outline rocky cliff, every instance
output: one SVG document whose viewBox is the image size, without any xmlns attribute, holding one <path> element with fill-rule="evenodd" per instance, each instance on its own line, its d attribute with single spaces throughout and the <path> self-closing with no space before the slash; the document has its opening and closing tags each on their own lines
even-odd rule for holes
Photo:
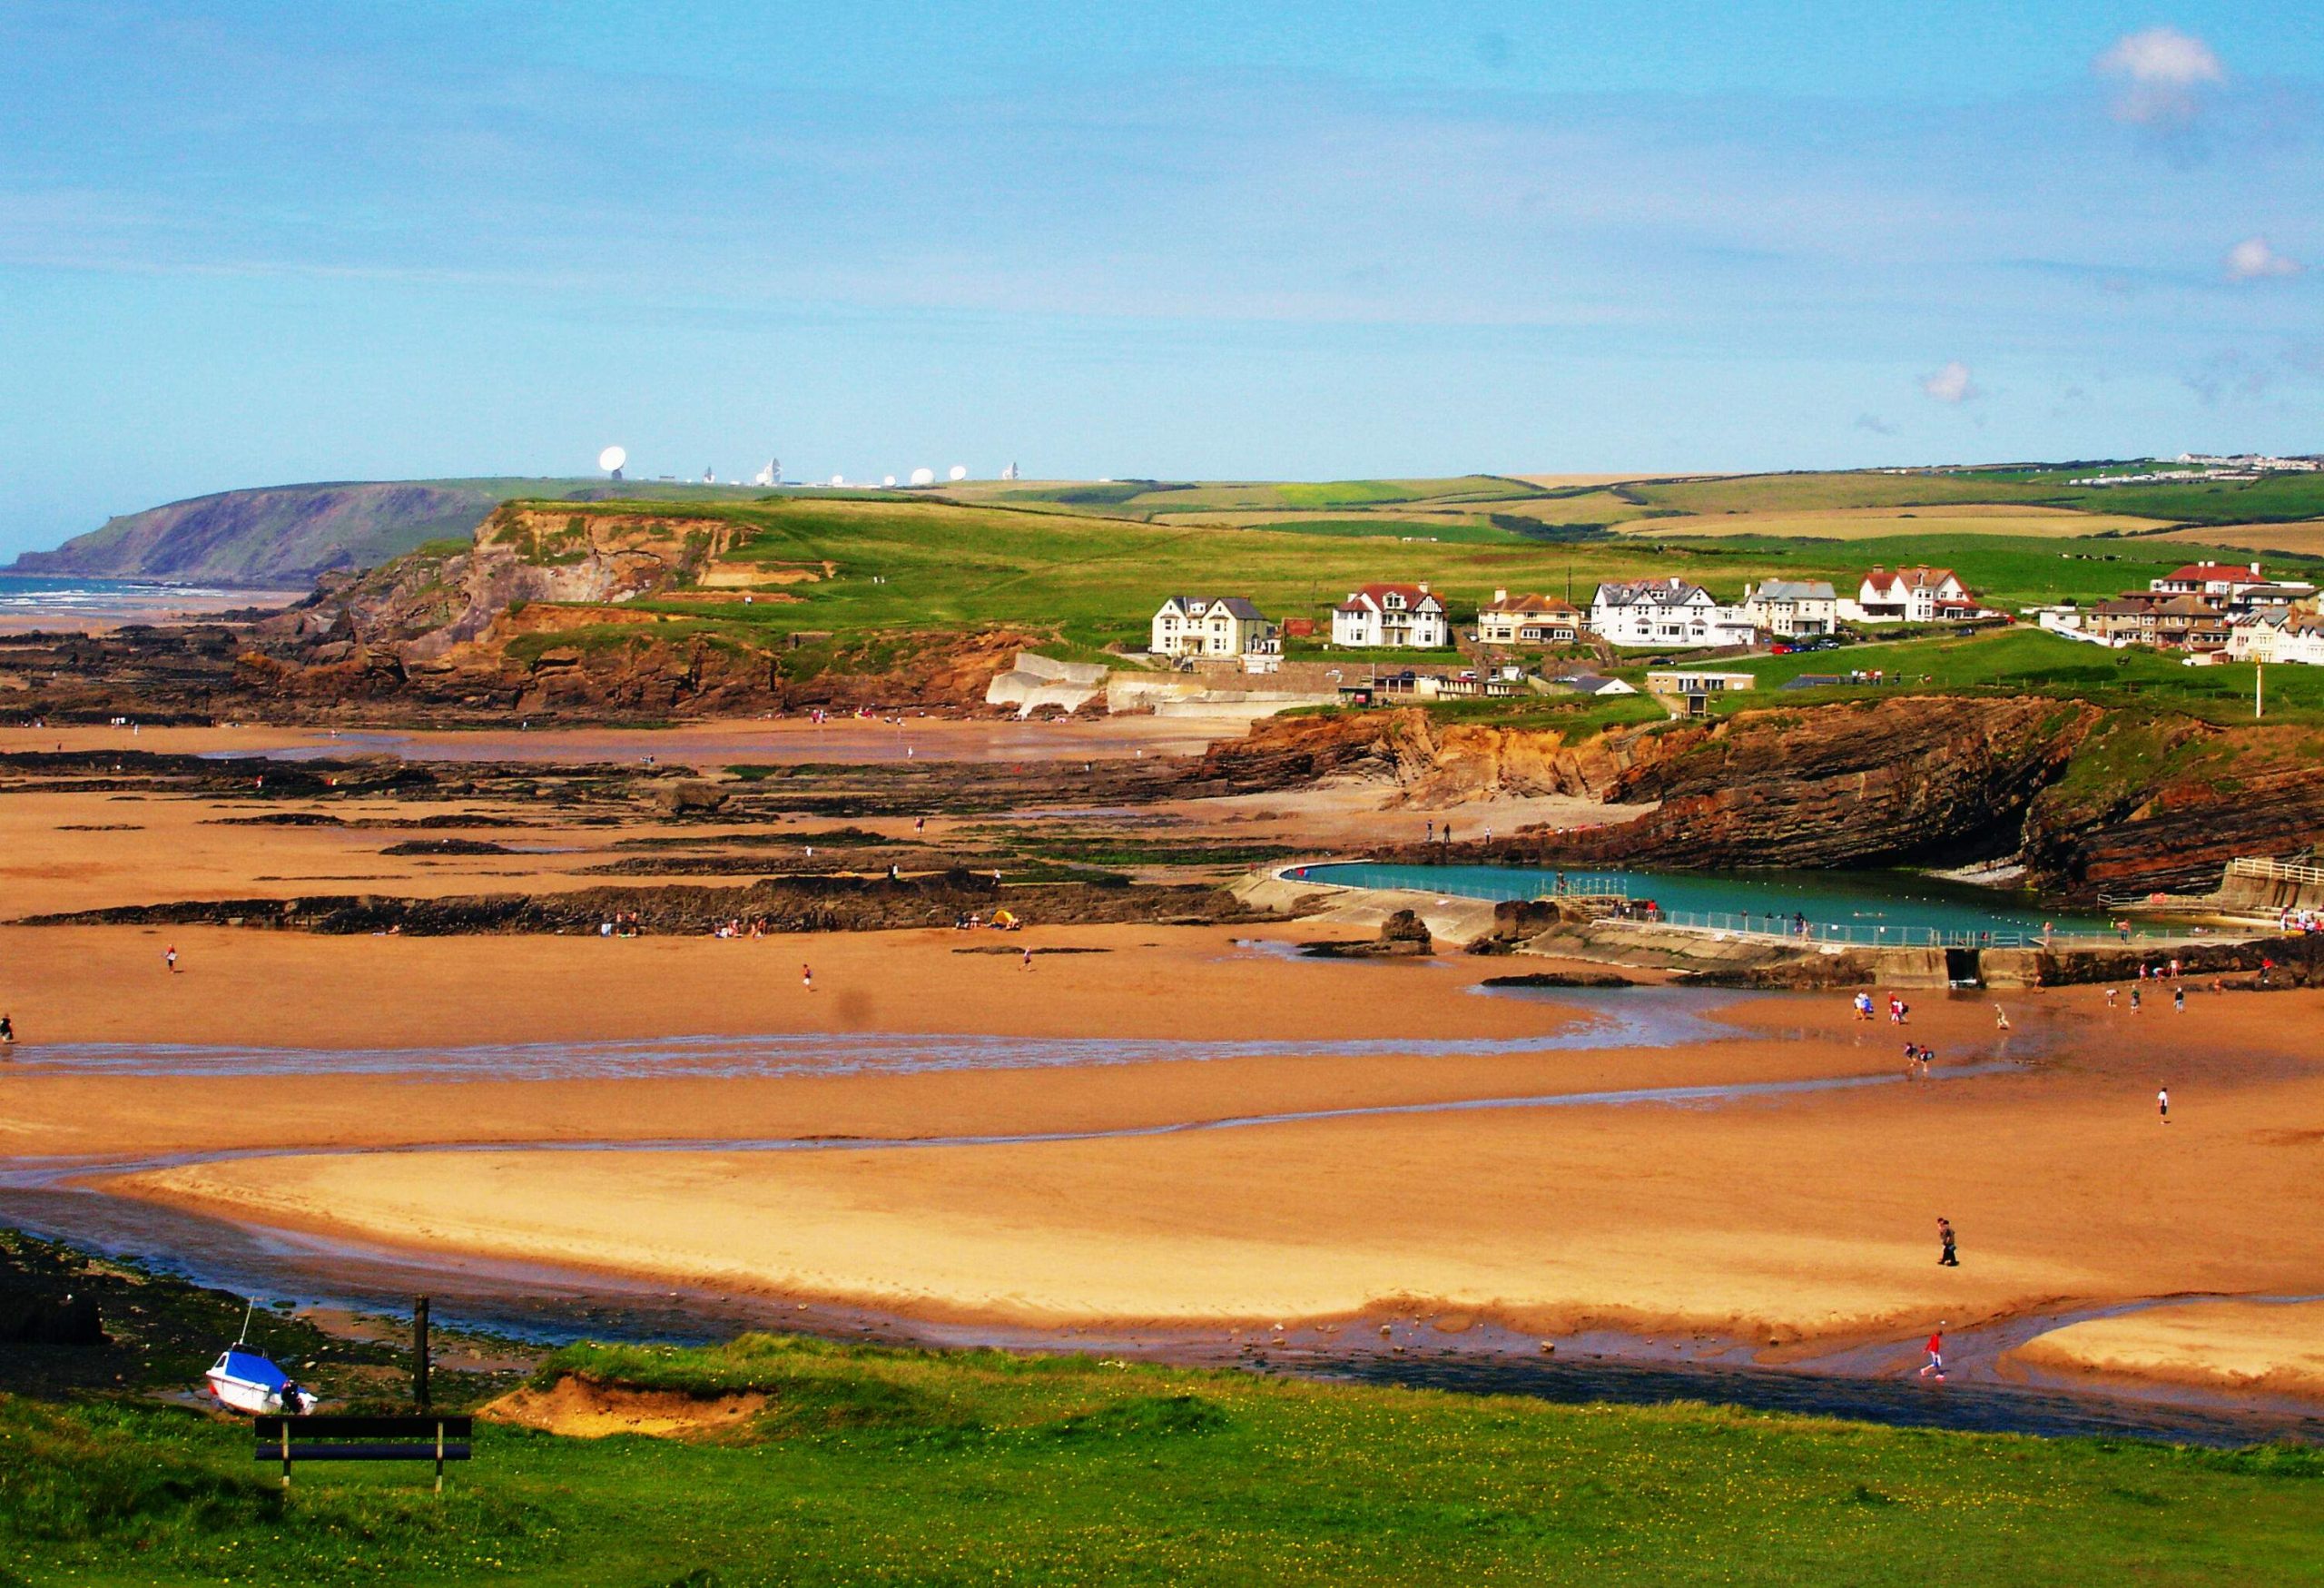
<svg viewBox="0 0 2324 1588">
<path fill-rule="evenodd" d="M 1652 808 L 1628 821 L 1581 831 L 1527 828 L 1492 841 L 1388 852 L 1386 859 L 1581 865 L 1619 863 L 1709 868 L 1950 864 L 2015 857 L 2032 885 L 2081 898 L 2215 886 L 2225 861 L 2238 854 L 2285 854 L 2324 842 L 2324 736 L 2306 728 L 2226 727 L 2180 716 L 2123 714 L 2076 700 L 1925 695 L 1746 713 L 1709 725 L 1675 723 L 1590 735 L 1434 724 L 1421 711 L 1332 715 L 1259 725 L 1246 739 L 1212 747 L 1203 774 L 1242 786 L 1285 787 L 1331 778 L 1376 781 L 1387 796 L 1439 807 L 1473 795 L 1558 794 Z"/>
<path fill-rule="evenodd" d="M 53 551 L 25 553 L 14 566 L 16 572 L 163 579 L 269 588 L 301 588 L 322 572 L 371 567 L 438 539 L 466 540 L 477 525 L 504 502 L 521 498 L 588 501 L 638 496 L 702 499 L 751 499 L 757 490 L 596 479 L 490 478 L 389 482 L 349 482 L 284 486 L 217 493 L 118 517 Z"/>
</svg>

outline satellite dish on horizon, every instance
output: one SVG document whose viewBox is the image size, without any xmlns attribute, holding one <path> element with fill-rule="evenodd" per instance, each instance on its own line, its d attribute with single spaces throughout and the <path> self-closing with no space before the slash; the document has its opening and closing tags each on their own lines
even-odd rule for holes
<svg viewBox="0 0 2324 1588">
<path fill-rule="evenodd" d="M 969 471 L 965 465 L 953 465 L 949 471 L 949 478 L 955 483 L 963 480 L 967 478 Z"/>
<path fill-rule="evenodd" d="M 917 487 L 931 485 L 935 478 L 934 471 L 929 468 L 922 467 L 914 469 L 910 477 L 911 485 Z"/>
<path fill-rule="evenodd" d="M 844 485 L 843 476 L 835 473 L 831 478 L 830 485 L 833 487 L 840 487 Z"/>
<path fill-rule="evenodd" d="M 607 447 L 601 451 L 597 460 L 600 469 L 609 473 L 618 474 L 627 461 L 627 454 L 623 447 L 615 445 Z"/>
<path fill-rule="evenodd" d="M 893 474 L 883 476 L 882 483 L 884 488 L 894 488 L 897 483 L 897 478 Z"/>
</svg>

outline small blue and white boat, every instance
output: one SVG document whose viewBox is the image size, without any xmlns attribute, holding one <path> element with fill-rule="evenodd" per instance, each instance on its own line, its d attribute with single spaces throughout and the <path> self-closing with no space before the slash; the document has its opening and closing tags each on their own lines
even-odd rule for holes
<svg viewBox="0 0 2324 1588">
<path fill-rule="evenodd" d="M 241 1336 L 220 1356 L 204 1376 L 212 1394 L 222 1406 L 251 1415 L 307 1415 L 318 1402 L 318 1396 L 292 1382 L 287 1373 L 265 1356 L 245 1347 L 252 1305 L 247 1310 Z"/>
<path fill-rule="evenodd" d="M 252 1415 L 306 1415 L 316 1403 L 317 1396 L 293 1383 L 283 1370 L 263 1356 L 237 1347 L 223 1352 L 205 1376 L 212 1392 L 223 1406 Z"/>
</svg>

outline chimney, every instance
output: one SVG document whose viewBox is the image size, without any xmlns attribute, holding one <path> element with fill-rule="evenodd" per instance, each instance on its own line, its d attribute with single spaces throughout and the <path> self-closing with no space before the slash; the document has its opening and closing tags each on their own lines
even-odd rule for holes
<svg viewBox="0 0 2324 1588">
<path fill-rule="evenodd" d="M 2260 561 L 2254 560 L 2250 565 L 2250 572 L 2255 576 L 2260 576 L 2261 572 L 2261 565 Z"/>
<path fill-rule="evenodd" d="M 1506 604 L 1508 597 L 1508 591 L 1504 588 L 1496 588 L 1493 595 L 1493 604 L 1497 606 Z"/>
<path fill-rule="evenodd" d="M 1418 591 L 1423 596 L 1428 594 L 1431 587 L 1427 581 L 1421 581 L 1417 587 Z"/>
</svg>

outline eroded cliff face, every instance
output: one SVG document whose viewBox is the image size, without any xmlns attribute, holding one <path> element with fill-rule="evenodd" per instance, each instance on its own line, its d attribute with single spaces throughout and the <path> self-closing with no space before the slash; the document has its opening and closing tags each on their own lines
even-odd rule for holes
<svg viewBox="0 0 2324 1588">
<path fill-rule="evenodd" d="M 2225 862 L 2238 854 L 2285 854 L 2324 841 L 2324 736 L 2306 728 L 2225 728 L 2185 717 L 2133 718 L 2074 700 L 1925 695 L 1748 712 L 1713 724 L 1669 724 L 1578 738 L 1551 732 L 1434 724 L 1417 709 L 1261 723 L 1246 739 L 1213 746 L 1203 774 L 1243 787 L 1289 787 L 1327 779 L 1364 779 L 1382 784 L 1384 801 L 1443 808 L 1489 795 L 1561 794 L 1654 808 L 1628 822 L 1578 832 L 1531 827 L 1483 843 L 1415 849 L 1396 858 L 1563 864 L 1624 863 L 1709 868 L 1953 864 L 2015 856 L 2034 885 L 2081 898 L 2216 884 Z"/>
<path fill-rule="evenodd" d="M 1668 734 L 1632 730 L 1571 735 L 1560 732 L 1433 722 L 1424 710 L 1406 709 L 1263 720 L 1244 738 L 1213 745 L 1205 759 L 1206 775 L 1241 786 L 1285 789 L 1332 779 L 1380 782 L 1388 803 L 1440 808 L 1497 796 L 1562 795 L 1607 801 L 1628 771 L 1667 753 L 1674 743 Z"/>
<path fill-rule="evenodd" d="M 2058 779 L 2102 715 L 2097 706 L 2034 697 L 1996 700 L 1912 695 L 1787 711 L 1749 712 L 1709 727 L 1669 730 L 1693 738 L 1633 767 L 1616 781 L 1611 797 L 1626 803 L 1659 802 L 1645 817 L 1578 839 L 1610 857 L 1652 856 L 1690 865 L 1784 867 L 1964 862 L 2013 855 L 2036 796 Z"/>
<path fill-rule="evenodd" d="M 558 504 L 508 503 L 485 520 L 469 548 L 419 552 L 327 587 L 317 599 L 266 623 L 236 663 L 234 686 L 276 707 L 331 712 L 389 703 L 426 715 L 522 712 L 595 717 L 744 715 L 810 705 L 846 707 L 909 702 L 972 708 L 1016 652 L 1048 637 L 1016 628 L 968 635 L 798 636 L 734 624 L 706 634 L 703 625 L 636 607 L 636 597 L 684 587 L 691 599 L 729 604 L 795 601 L 791 587 L 832 577 L 828 565 L 728 561 L 743 531 L 716 518 L 571 510 Z"/>
<path fill-rule="evenodd" d="M 2031 872 L 2046 885 L 2086 896 L 2212 888 L 2226 862 L 2239 855 L 2281 856 L 2324 843 L 2324 734 L 2311 727 L 2255 725 L 2229 727 L 2173 716 L 2157 721 L 2110 720 L 2091 735 L 2070 768 L 2034 803 L 2024 826 L 2023 853 Z"/>
</svg>

